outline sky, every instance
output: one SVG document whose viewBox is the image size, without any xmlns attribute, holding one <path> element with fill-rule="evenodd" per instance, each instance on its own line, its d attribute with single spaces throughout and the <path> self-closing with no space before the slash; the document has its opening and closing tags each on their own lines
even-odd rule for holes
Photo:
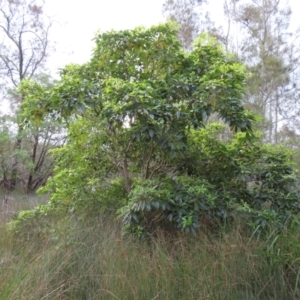
<svg viewBox="0 0 300 300">
<path fill-rule="evenodd" d="M 56 43 L 55 47 L 56 51 L 52 54 L 48 64 L 52 70 L 60 68 L 69 63 L 83 63 L 88 60 L 92 51 L 94 44 L 92 40 L 98 30 L 107 31 L 113 29 L 117 30 L 126 29 L 130 29 L 139 26 L 144 26 L 148 27 L 164 21 L 162 13 L 162 6 L 163 0 L 80 0 L 48 0 L 44 9 L 45 13 L 54 18 L 55 22 L 51 31 L 50 40 Z"/>
<path fill-rule="evenodd" d="M 119 30 L 124 29 L 130 29 L 142 25 L 148 27 L 164 21 L 165 19 L 162 14 L 162 7 L 164 0 L 46 0 L 44 11 L 47 15 L 52 16 L 55 21 L 50 34 L 50 41 L 55 42 L 56 51 L 51 56 L 48 62 L 48 66 L 54 76 L 58 69 L 63 68 L 66 64 L 73 63 L 83 63 L 89 60 L 94 44 L 92 40 L 98 30 L 105 31 L 113 29 Z M 223 4 L 223 0 L 210 0 L 211 5 L 212 19 L 220 23 L 222 19 Z M 300 9 L 300 0 L 289 0 L 294 14 L 292 21 L 293 27 L 298 27 L 300 23 L 297 13 Z"/>
</svg>

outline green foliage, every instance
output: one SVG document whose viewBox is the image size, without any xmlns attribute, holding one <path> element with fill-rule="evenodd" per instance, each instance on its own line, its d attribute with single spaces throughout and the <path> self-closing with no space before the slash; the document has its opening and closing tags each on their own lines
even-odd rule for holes
<svg viewBox="0 0 300 300">
<path fill-rule="evenodd" d="M 35 80 L 23 80 L 18 87 L 18 91 L 13 93 L 22 99 L 21 106 L 16 113 L 16 116 L 10 118 L 9 126 L 15 129 L 9 131 L 12 146 L 9 155 L 12 158 L 10 163 L 7 167 L 6 178 L 12 189 L 18 184 L 18 187 L 22 186 L 27 192 L 34 192 L 40 187 L 44 185 L 53 170 L 54 161 L 48 150 L 63 145 L 65 139 L 64 124 L 60 124 L 53 119 L 54 115 L 47 114 L 41 103 L 45 104 L 48 100 L 49 90 L 54 83 L 49 76 L 41 74 L 40 76 L 35 76 Z"/>
<path fill-rule="evenodd" d="M 135 182 L 133 188 L 128 197 L 128 204 L 120 210 L 123 222 L 129 232 L 132 227 L 135 232 L 137 225 L 144 233 L 151 234 L 161 225 L 163 226 L 167 223 L 187 233 L 191 232 L 195 234 L 197 228 L 201 225 L 200 214 L 211 214 L 215 206 L 215 196 L 213 192 L 213 186 L 209 185 L 205 180 L 197 179 L 186 176 L 179 176 L 173 179 L 165 177 L 163 181 L 158 179 L 154 180 L 148 180 L 140 182 Z"/>
<path fill-rule="evenodd" d="M 1 185 L 5 186 L 6 188 L 9 184 L 7 181 L 9 170 L 14 161 L 14 156 L 13 158 L 12 152 L 15 140 L 14 140 L 12 136 L 12 132 L 10 130 L 10 123 L 4 116 L 0 121 L 0 158 L 1 156 L 0 161 L 1 161 L 0 166 Z"/>
<path fill-rule="evenodd" d="M 189 165 L 189 172 L 198 176 L 205 176 L 210 182 L 218 187 L 223 189 L 232 201 L 231 206 L 256 215 L 255 224 L 259 223 L 264 226 L 268 224 L 267 220 L 272 220 L 280 226 L 286 226 L 293 220 L 298 220 L 300 207 L 298 181 L 290 159 L 291 151 L 285 150 L 281 147 L 262 145 L 256 137 L 249 138 L 243 133 L 236 135 L 231 142 L 223 142 L 215 137 L 218 132 L 218 128 L 213 134 L 214 126 L 207 130 L 201 130 L 192 134 L 192 148 L 191 157 L 187 158 Z M 202 166 L 197 168 L 196 162 Z"/>
<path fill-rule="evenodd" d="M 47 204 L 43 204 L 37 206 L 30 210 L 23 210 L 19 212 L 17 218 L 14 220 L 10 221 L 8 225 L 9 229 L 15 232 L 16 234 L 21 228 L 22 232 L 26 232 L 27 230 L 27 236 L 34 233 L 32 229 L 34 228 L 33 224 L 39 224 L 40 226 L 44 226 L 48 221 L 47 219 L 48 219 L 47 215 L 51 212 L 51 206 Z M 40 224 L 43 222 L 45 223 L 42 225 Z"/>
<path fill-rule="evenodd" d="M 115 209 L 119 207 L 125 196 L 124 183 L 121 178 L 112 177 L 110 178 L 109 174 L 113 174 L 115 168 L 113 164 L 109 162 L 103 143 L 103 132 L 100 126 L 88 120 L 80 118 L 69 126 L 69 141 L 64 147 L 53 149 L 52 153 L 56 159 L 55 176 L 49 179 L 46 186 L 39 190 L 40 193 L 51 193 L 51 205 L 56 208 L 71 212 L 84 211 L 86 215 L 90 217 L 94 214 L 99 214 L 99 211 L 106 209 Z"/>
<path fill-rule="evenodd" d="M 233 129 L 250 130 L 252 117 L 244 111 L 240 101 L 243 90 L 245 75 L 243 67 L 229 58 L 218 44 L 212 38 L 205 35 L 197 40 L 192 52 L 186 53 L 181 50 L 179 41 L 176 37 L 177 27 L 172 23 L 155 26 L 149 29 L 139 28 L 130 31 L 110 32 L 96 35 L 96 48 L 90 63 L 82 66 L 68 66 L 62 72 L 62 82 L 54 88 L 50 98 L 52 103 L 39 103 L 43 111 L 58 111 L 61 115 L 66 116 L 75 111 L 81 114 L 85 112 L 85 107 L 91 107 L 96 116 L 107 121 L 107 126 L 114 130 L 119 129 L 126 122 L 132 122 L 135 127 L 130 129 L 139 136 L 143 134 L 148 138 L 153 138 L 165 124 L 165 131 L 175 129 L 180 131 L 187 126 L 201 127 L 209 115 L 216 111 Z M 31 111 L 29 115 L 33 113 L 35 117 L 39 117 L 39 110 L 35 113 Z"/>
<path fill-rule="evenodd" d="M 263 229 L 273 224 L 282 229 L 299 218 L 299 197 L 294 174 L 285 151 L 261 145 L 252 132 L 253 116 L 243 108 L 241 102 L 246 74 L 243 66 L 233 60 L 214 39 L 204 34 L 196 39 L 192 51 L 184 53 L 177 38 L 177 26 L 171 22 L 146 29 L 142 28 L 117 32 L 100 33 L 95 37 L 96 45 L 91 61 L 81 66 L 68 66 L 62 72 L 60 82 L 36 104 L 36 96 L 28 100 L 28 106 L 24 108 L 24 118 L 41 119 L 45 113 L 69 119 L 69 137 L 67 145 L 52 151 L 57 160 L 54 176 L 41 191 L 51 193 L 50 203 L 54 208 L 84 215 L 88 218 L 104 210 L 118 210 L 128 231 L 140 236 L 154 233 L 159 226 L 170 231 L 174 228 L 193 233 L 202 225 L 211 226 L 236 218 L 244 217 L 246 222 Z M 205 125 L 212 114 L 217 114 L 224 124 Z"/>
<path fill-rule="evenodd" d="M 48 88 L 35 81 L 27 79 L 22 81 L 18 88 L 21 95 L 24 95 L 24 99 L 21 105 L 21 110 L 20 117 L 23 127 L 27 123 L 32 120 L 32 116 L 34 116 L 33 120 L 38 127 L 40 122 L 45 116 L 45 111 L 44 105 L 46 105 L 48 99 L 47 94 L 48 96 Z M 29 118 L 26 116 L 30 116 Z"/>
<path fill-rule="evenodd" d="M 225 142 L 216 136 L 221 135 L 223 126 L 219 124 L 213 124 L 204 129 L 192 131 L 189 137 L 189 147 L 185 157 L 179 160 L 177 172 L 184 175 L 176 176 L 171 178 L 167 176 L 163 178 L 135 183 L 131 192 L 128 197 L 128 205 L 120 210 L 123 220 L 129 231 L 128 224 L 132 224 L 132 229 L 142 224 L 145 229 L 144 233 L 152 233 L 159 225 L 169 223 L 185 232 L 193 232 L 202 225 L 207 225 L 207 220 L 210 220 L 211 224 L 217 220 L 229 220 L 243 218 L 258 233 L 269 228 L 283 229 L 291 225 L 299 224 L 299 215 L 300 207 L 297 181 L 288 157 L 290 152 L 275 147 L 261 146 L 258 139 L 253 138 L 249 140 L 245 134 L 238 134 L 229 142 Z"/>
</svg>

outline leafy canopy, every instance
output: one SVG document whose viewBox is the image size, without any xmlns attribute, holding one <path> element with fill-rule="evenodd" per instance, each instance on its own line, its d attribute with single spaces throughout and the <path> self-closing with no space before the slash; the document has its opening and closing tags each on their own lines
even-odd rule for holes
<svg viewBox="0 0 300 300">
<path fill-rule="evenodd" d="M 207 118 L 214 112 L 218 112 L 220 117 L 235 130 L 250 131 L 252 118 L 243 108 L 241 104 L 241 96 L 243 92 L 245 77 L 244 67 L 231 59 L 214 39 L 206 35 L 200 36 L 194 43 L 193 51 L 184 53 L 177 38 L 178 27 L 173 23 L 168 23 L 146 29 L 142 28 L 117 32 L 113 31 L 99 34 L 95 38 L 96 46 L 91 61 L 83 66 L 70 65 L 63 70 L 61 83 L 51 92 L 51 106 L 48 102 L 46 109 L 59 111 L 64 117 L 76 112 L 82 114 L 88 106 L 98 118 L 106 121 L 109 127 L 115 129 L 120 127 L 129 122 L 134 125 L 131 131 L 144 133 L 149 135 L 150 128 L 157 129 L 163 125 L 167 128 L 180 129 L 192 126 L 196 128 L 202 127 Z"/>
<path fill-rule="evenodd" d="M 299 205 L 297 195 L 292 193 L 294 179 L 285 154 L 280 156 L 267 149 L 262 150 L 253 136 L 252 130 L 253 116 L 241 105 L 246 75 L 244 67 L 232 59 L 215 40 L 207 35 L 202 35 L 196 39 L 192 51 L 187 52 L 183 50 L 177 37 L 178 27 L 173 23 L 166 23 L 146 29 L 140 28 L 118 32 L 114 31 L 98 34 L 95 39 L 96 44 L 91 61 L 81 66 L 75 65 L 68 66 L 61 72 L 61 81 L 48 93 L 43 94 L 43 100 L 38 104 L 28 99 L 23 106 L 23 117 L 38 119 L 49 113 L 72 121 L 69 127 L 69 144 L 55 151 L 58 161 L 54 175 L 43 190 L 52 192 L 51 207 L 66 207 L 71 211 L 97 212 L 102 208 L 119 209 L 127 229 L 139 235 L 145 232 L 152 232 L 156 225 L 168 223 L 188 232 L 194 232 L 201 225 L 203 216 L 226 218 L 238 211 L 246 212 L 264 220 L 273 216 L 273 211 L 283 206 L 289 196 L 291 206 L 285 212 L 283 218 L 297 212 Z M 231 142 L 225 142 L 217 138 L 218 130 L 213 127 L 204 128 L 212 114 L 216 115 L 226 124 L 236 138 Z M 272 211 L 271 215 L 264 209 L 265 202 L 271 200 Z"/>
</svg>

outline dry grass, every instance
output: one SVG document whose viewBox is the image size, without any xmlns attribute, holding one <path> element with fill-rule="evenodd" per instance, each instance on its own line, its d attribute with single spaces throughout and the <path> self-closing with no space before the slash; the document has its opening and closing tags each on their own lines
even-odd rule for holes
<svg viewBox="0 0 300 300">
<path fill-rule="evenodd" d="M 266 240 L 249 240 L 249 236 L 238 227 L 225 233 L 215 235 L 201 232 L 196 238 L 179 234 L 175 237 L 165 236 L 162 232 L 152 241 L 139 241 L 123 236 L 118 220 L 110 216 L 102 216 L 93 220 L 79 220 L 74 218 L 54 219 L 45 225 L 34 224 L 33 234 L 27 236 L 20 232 L 16 235 L 8 231 L 2 221 L 0 236 L 0 299 L 8 300 L 65 299 L 76 300 L 91 299 L 120 299 L 124 300 L 157 299 L 167 300 L 186 299 L 250 299 L 299 299 L 298 282 L 299 264 L 300 254 L 283 247 L 296 247 L 300 234 L 290 245 L 276 238 L 276 244 Z M 32 204 L 24 203 L 19 207 L 31 206 L 40 200 L 31 198 Z"/>
</svg>

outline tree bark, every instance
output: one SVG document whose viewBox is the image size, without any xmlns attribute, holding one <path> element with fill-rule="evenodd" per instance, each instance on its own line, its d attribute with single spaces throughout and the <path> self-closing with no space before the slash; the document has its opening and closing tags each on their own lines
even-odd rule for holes
<svg viewBox="0 0 300 300">
<path fill-rule="evenodd" d="M 125 188 L 128 194 L 131 190 L 131 180 L 129 175 L 127 159 L 125 158 L 124 157 L 123 164 L 123 175 L 125 184 Z"/>
</svg>

